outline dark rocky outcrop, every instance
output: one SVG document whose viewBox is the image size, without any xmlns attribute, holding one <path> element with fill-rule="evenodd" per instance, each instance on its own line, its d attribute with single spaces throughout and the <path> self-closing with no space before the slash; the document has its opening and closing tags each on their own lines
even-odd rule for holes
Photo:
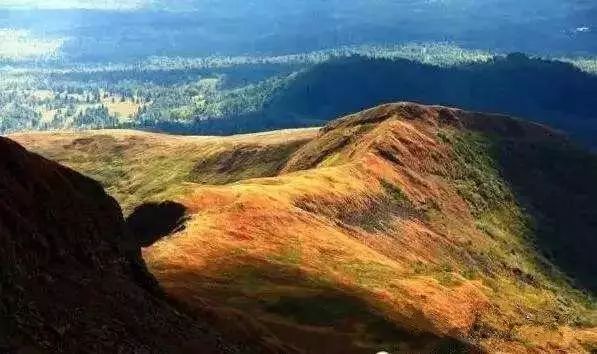
<svg viewBox="0 0 597 354">
<path fill-rule="evenodd" d="M 128 237 L 122 213 L 116 201 L 107 195 L 98 183 L 67 168 L 28 152 L 16 143 L 4 138 L 0 140 L 0 352 L 63 353 L 93 352 L 134 353 L 173 352 L 213 353 L 246 352 L 220 338 L 216 333 L 198 319 L 177 311 L 160 293 L 151 276 L 145 270 L 136 241 Z"/>
</svg>

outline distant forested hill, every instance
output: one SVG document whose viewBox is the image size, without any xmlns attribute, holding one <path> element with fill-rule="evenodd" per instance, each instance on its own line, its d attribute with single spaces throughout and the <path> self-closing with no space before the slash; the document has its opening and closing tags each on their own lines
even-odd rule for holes
<svg viewBox="0 0 597 354">
<path fill-rule="evenodd" d="M 550 60 L 523 54 L 497 55 L 442 45 L 386 48 L 370 47 L 340 49 L 277 57 L 157 58 L 136 65 L 108 65 L 84 66 L 62 69 L 47 68 L 5 71 L 0 82 L 0 133 L 28 130 L 131 128 L 185 134 L 223 135 L 286 128 L 319 126 L 334 118 L 386 102 L 406 101 L 462 107 L 466 109 L 507 114 L 551 125 L 592 146 L 597 145 L 597 61 L 589 58 Z"/>
<path fill-rule="evenodd" d="M 408 60 L 375 59 L 360 57 L 342 58 L 316 65 L 296 75 L 289 76 L 283 83 L 279 83 L 257 112 L 228 116 L 221 119 L 196 122 L 190 130 L 201 133 L 224 133 L 317 125 L 336 117 L 378 104 L 402 100 L 456 106 L 472 110 L 487 111 L 513 115 L 551 125 L 593 145 L 597 145 L 597 76 L 584 72 L 569 64 L 557 61 L 530 58 L 521 54 L 512 54 L 505 57 L 497 57 L 488 61 L 448 67 L 424 64 Z M 170 123 L 158 123 L 164 130 L 175 129 Z"/>
</svg>

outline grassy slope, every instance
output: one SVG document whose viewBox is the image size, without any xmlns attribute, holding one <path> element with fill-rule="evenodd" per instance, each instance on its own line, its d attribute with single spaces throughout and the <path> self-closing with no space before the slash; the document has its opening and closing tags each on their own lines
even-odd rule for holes
<svg viewBox="0 0 597 354">
<path fill-rule="evenodd" d="M 542 236 L 533 223 L 534 217 L 515 188 L 523 185 L 504 173 L 503 153 L 495 147 L 505 145 L 494 133 L 521 141 L 563 144 L 562 140 L 540 127 L 492 117 L 476 117 L 460 111 L 405 105 L 389 105 L 333 122 L 317 137 L 296 151 L 289 133 L 279 140 L 289 140 L 278 149 L 283 156 L 274 163 L 239 152 L 239 145 L 223 149 L 221 141 L 271 146 L 276 135 L 201 141 L 131 134 L 125 140 L 141 146 L 136 149 L 127 145 L 108 150 L 128 156 L 119 179 L 111 179 L 103 168 L 113 163 L 93 150 L 72 149 L 72 136 L 56 144 L 24 136 L 16 137 L 30 147 L 100 178 L 128 207 L 148 198 L 177 196 L 193 215 L 186 229 L 147 248 L 143 254 L 150 268 L 167 291 L 192 306 L 200 300 L 218 308 L 231 308 L 250 314 L 283 339 L 308 352 L 369 353 L 375 350 L 403 351 L 460 349 L 468 342 L 491 351 L 524 352 L 529 349 L 587 351 L 597 342 L 594 306 L 590 297 L 569 285 L 570 281 L 542 253 L 537 242 Z M 133 183 L 139 174 L 148 184 L 155 179 L 157 190 L 140 188 L 146 184 Z M 71 160 L 80 153 L 94 160 L 91 165 Z M 182 181 L 206 182 L 211 185 L 187 185 L 184 191 L 179 188 Z M 217 186 L 213 184 L 260 176 L 266 177 Z M 222 163 L 238 155 L 249 163 Z M 178 178 L 163 177 L 179 169 Z M 229 151 L 219 156 L 209 148 Z M 146 155 L 145 162 L 131 156 Z M 299 142 L 313 132 L 303 132 Z M 130 191 L 136 199 L 124 197 Z M 581 163 L 593 160 L 589 155 Z"/>
<path fill-rule="evenodd" d="M 274 176 L 284 164 L 287 157 L 302 144 L 312 138 L 317 132 L 313 129 L 302 129 L 223 138 L 217 137 L 181 137 L 122 130 L 109 130 L 74 133 L 28 133 L 11 135 L 11 138 L 48 158 L 56 160 L 101 182 L 110 194 L 119 200 L 126 214 L 144 202 L 167 200 L 182 194 L 193 183 L 224 184 L 248 178 Z"/>
</svg>

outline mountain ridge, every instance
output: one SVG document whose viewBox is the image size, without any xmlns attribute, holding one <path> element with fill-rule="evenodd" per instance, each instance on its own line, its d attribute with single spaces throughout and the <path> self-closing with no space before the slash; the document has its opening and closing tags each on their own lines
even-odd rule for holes
<svg viewBox="0 0 597 354">
<path fill-rule="evenodd" d="M 213 165 L 204 161 L 219 160 L 223 153 L 247 149 L 246 137 L 211 141 L 211 151 L 185 147 L 190 162 L 182 180 L 169 181 L 175 186 L 186 181 L 184 190 L 157 198 L 171 199 L 185 207 L 188 218 L 183 228 L 142 249 L 148 268 L 168 294 L 191 308 L 202 302 L 225 314 L 231 309 L 252 316 L 284 342 L 303 352 L 317 352 L 368 353 L 374 350 L 405 351 L 470 350 L 518 352 L 561 350 L 575 352 L 591 352 L 597 343 L 594 303 L 589 292 L 594 291 L 593 226 L 595 209 L 590 202 L 596 192 L 592 182 L 597 174 L 596 156 L 576 148 L 564 135 L 541 125 L 500 116 L 475 113 L 444 107 L 402 103 L 384 105 L 334 121 L 314 135 L 313 131 L 294 140 L 284 134 L 277 162 L 244 175 L 246 153 L 232 153 L 227 163 Z M 90 172 L 111 162 L 95 158 L 96 150 L 73 144 L 76 134 L 45 145 L 37 140 L 34 149 Z M 122 150 L 133 149 L 136 143 L 152 154 L 160 139 L 153 142 L 129 138 L 117 146 Z M 180 163 L 180 150 L 171 150 L 159 159 Z M 190 174 L 198 165 L 211 179 L 194 179 Z M 69 154 L 82 153 L 92 164 L 69 160 Z M 258 142 L 262 149 L 270 145 L 267 139 L 278 136 L 276 132 Z M 155 174 L 154 165 L 134 174 Z M 114 180 L 108 177 L 102 181 L 107 188 Z M 128 156 L 126 162 L 132 166 L 136 160 Z M 573 230 L 575 240 L 568 238 L 568 230 Z M 240 179 L 226 179 L 231 172 Z M 29 141 L 24 134 L 16 140 Z"/>
</svg>

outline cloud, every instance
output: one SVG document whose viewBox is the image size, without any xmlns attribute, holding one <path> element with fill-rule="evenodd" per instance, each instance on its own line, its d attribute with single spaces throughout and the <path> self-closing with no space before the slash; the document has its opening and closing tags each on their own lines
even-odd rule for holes
<svg viewBox="0 0 597 354">
<path fill-rule="evenodd" d="M 0 0 L 0 8 L 34 9 L 80 9 L 129 10 L 138 9 L 146 7 L 151 4 L 152 0 Z"/>
</svg>

